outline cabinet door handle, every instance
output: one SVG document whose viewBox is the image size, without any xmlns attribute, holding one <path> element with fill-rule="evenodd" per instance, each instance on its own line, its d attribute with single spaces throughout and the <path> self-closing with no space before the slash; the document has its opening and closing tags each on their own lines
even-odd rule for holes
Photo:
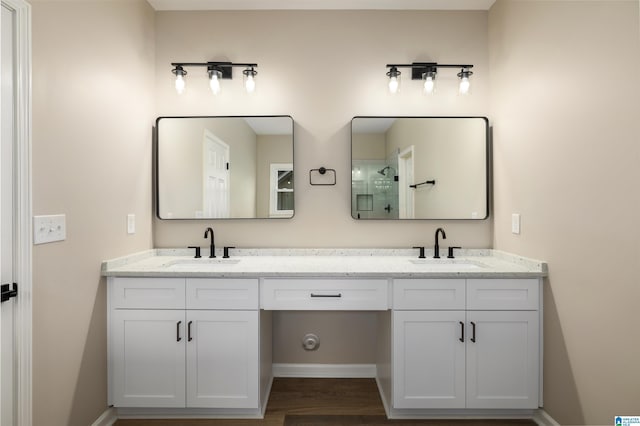
<svg viewBox="0 0 640 426">
<path fill-rule="evenodd" d="M 193 322 L 194 321 L 189 321 L 188 324 L 188 340 L 190 343 L 193 339 L 192 340 L 191 330 L 191 326 Z"/>
<path fill-rule="evenodd" d="M 460 342 L 464 342 L 464 324 L 461 320 L 459 323 L 461 327 L 461 337 L 459 339 Z"/>
<path fill-rule="evenodd" d="M 335 294 L 316 294 L 312 293 L 309 295 L 313 298 L 340 298 L 342 297 L 341 293 Z"/>
<path fill-rule="evenodd" d="M 176 341 L 179 342 L 183 339 L 180 336 L 180 329 L 181 321 L 178 321 L 176 327 Z"/>
<path fill-rule="evenodd" d="M 475 343 L 476 341 L 476 326 L 475 322 L 470 322 L 472 326 L 472 333 L 471 342 Z"/>
</svg>

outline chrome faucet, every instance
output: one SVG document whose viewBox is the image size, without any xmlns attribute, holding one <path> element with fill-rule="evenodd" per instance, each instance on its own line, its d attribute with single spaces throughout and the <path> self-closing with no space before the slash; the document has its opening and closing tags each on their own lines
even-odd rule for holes
<svg viewBox="0 0 640 426">
<path fill-rule="evenodd" d="M 205 240 L 208 236 L 209 233 L 211 237 L 210 248 L 210 253 L 209 258 L 215 258 L 215 250 L 214 233 L 212 228 L 208 227 L 205 231 L 204 236 Z"/>
<path fill-rule="evenodd" d="M 433 258 L 440 258 L 439 251 L 439 241 L 438 236 L 439 238 L 439 233 L 441 233 L 443 239 L 446 239 L 446 234 L 443 228 L 438 228 L 435 233 L 435 237 L 434 254 Z"/>
</svg>

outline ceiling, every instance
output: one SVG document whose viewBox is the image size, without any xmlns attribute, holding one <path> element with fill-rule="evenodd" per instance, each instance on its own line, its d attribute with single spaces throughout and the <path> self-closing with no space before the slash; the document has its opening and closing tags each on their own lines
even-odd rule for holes
<svg viewBox="0 0 640 426">
<path fill-rule="evenodd" d="M 488 10 L 496 0 L 147 0 L 155 10 L 162 11 L 195 10 Z"/>
</svg>

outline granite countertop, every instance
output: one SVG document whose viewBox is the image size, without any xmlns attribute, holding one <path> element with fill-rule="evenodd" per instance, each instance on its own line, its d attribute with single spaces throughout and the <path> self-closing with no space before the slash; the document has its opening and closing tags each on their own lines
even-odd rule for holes
<svg viewBox="0 0 640 426">
<path fill-rule="evenodd" d="M 193 249 L 153 249 L 106 261 L 102 265 L 102 276 L 139 277 L 287 277 L 371 277 L 404 278 L 536 278 L 547 276 L 547 263 L 491 249 L 470 249 L 456 250 L 455 259 L 446 259 L 446 247 L 440 251 L 441 259 L 433 259 L 433 250 L 426 249 L 426 259 L 418 259 L 418 250 L 408 249 L 232 249 L 230 259 L 222 259 L 222 252 L 216 251 L 216 259 L 208 259 L 208 250 L 203 249 L 202 258 L 195 260 Z"/>
</svg>

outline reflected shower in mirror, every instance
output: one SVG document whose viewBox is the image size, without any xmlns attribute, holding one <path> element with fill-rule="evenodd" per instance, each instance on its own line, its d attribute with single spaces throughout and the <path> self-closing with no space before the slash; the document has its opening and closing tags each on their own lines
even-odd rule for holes
<svg viewBox="0 0 640 426">
<path fill-rule="evenodd" d="M 291 218 L 294 213 L 293 156 L 293 119 L 289 116 L 238 116 L 234 117 L 161 117 L 156 120 L 157 143 L 156 168 L 157 214 L 160 219 Z"/>
<path fill-rule="evenodd" d="M 355 117 L 352 122 L 352 218 L 359 219 L 483 219 L 488 218 L 488 120 L 484 117 Z"/>
</svg>

